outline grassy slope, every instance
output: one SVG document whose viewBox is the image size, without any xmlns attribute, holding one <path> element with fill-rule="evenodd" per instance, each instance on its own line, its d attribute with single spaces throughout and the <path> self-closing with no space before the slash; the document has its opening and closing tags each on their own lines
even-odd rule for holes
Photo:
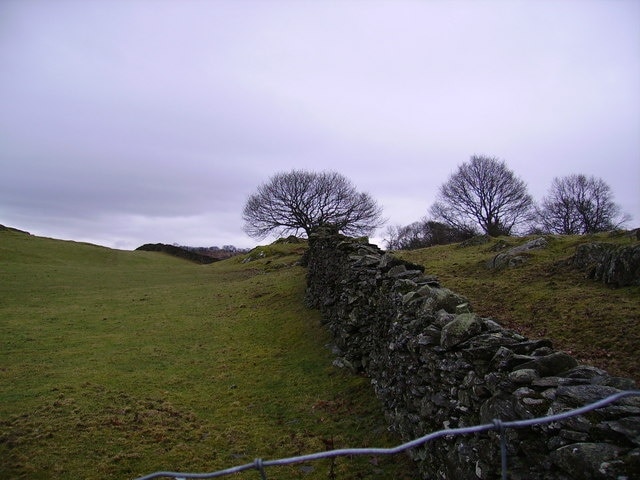
<svg viewBox="0 0 640 480">
<path fill-rule="evenodd" d="M 415 251 L 399 252 L 397 256 L 425 265 L 427 273 L 437 275 L 445 286 L 467 297 L 478 314 L 494 318 L 504 326 L 517 330 L 532 338 L 545 337 L 551 339 L 556 347 L 569 352 L 582 361 L 606 369 L 611 373 L 640 380 L 640 287 L 613 289 L 585 278 L 583 273 L 568 267 L 564 261 L 573 255 L 578 244 L 591 241 L 602 241 L 630 244 L 631 240 L 625 236 L 612 237 L 607 234 L 592 236 L 549 236 L 549 248 L 530 252 L 527 264 L 494 272 L 486 268 L 486 262 L 496 256 L 495 245 L 504 241 L 512 247 L 528 239 L 505 238 L 493 240 L 490 244 L 461 248 L 457 245 L 439 246 Z"/>
<path fill-rule="evenodd" d="M 117 251 L 91 245 L 40 238 L 6 230 L 0 232 L 0 478 L 130 478 L 160 470 L 211 471 L 251 462 L 256 457 L 270 459 L 341 447 L 394 445 L 399 441 L 386 433 L 384 420 L 367 380 L 331 367 L 331 355 L 325 346 L 329 338 L 319 323 L 318 313 L 303 307 L 304 269 L 293 264 L 299 257 L 301 247 L 278 245 L 263 248 L 267 256 L 243 264 L 241 256 L 203 267 L 159 253 Z M 412 478 L 404 456 L 374 460 L 366 458 L 325 460 L 306 465 L 268 469 L 275 478 L 331 478 L 331 470 L 339 478 Z M 242 478 L 255 478 L 257 472 L 248 471 Z"/>
</svg>

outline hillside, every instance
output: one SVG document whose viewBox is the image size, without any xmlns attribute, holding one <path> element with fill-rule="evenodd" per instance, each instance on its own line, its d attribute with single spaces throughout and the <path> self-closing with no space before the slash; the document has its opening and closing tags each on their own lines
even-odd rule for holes
<svg viewBox="0 0 640 480">
<path fill-rule="evenodd" d="M 367 380 L 333 367 L 328 335 L 319 323 L 319 314 L 304 307 L 305 269 L 295 265 L 305 245 L 276 244 L 209 265 L 199 265 L 161 253 L 119 251 L 87 244 L 47 239 L 5 229 L 0 232 L 0 476 L 4 478 L 113 479 L 132 478 L 160 470 L 212 471 L 252 462 L 255 457 L 271 459 L 335 448 L 396 445 L 400 440 L 388 434 L 385 421 Z M 268 478 L 414 478 L 405 456 L 386 458 L 344 458 L 270 469 Z M 239 477 L 256 478 L 255 470 Z"/>
<path fill-rule="evenodd" d="M 503 325 L 532 338 L 550 338 L 557 348 L 563 349 L 585 363 L 600 367 L 615 375 L 631 377 L 640 382 L 640 286 L 613 288 L 585 277 L 584 272 L 571 266 L 568 261 L 574 254 L 578 245 L 590 242 L 605 242 L 628 245 L 638 241 L 626 235 L 599 234 L 587 236 L 548 236 L 548 247 L 524 253 L 525 263 L 516 266 L 496 270 L 487 268 L 497 254 L 534 238 L 517 238 L 509 237 L 493 239 L 488 243 L 466 246 L 459 244 L 432 247 L 420 250 L 397 252 L 397 256 L 425 266 L 425 273 L 437 275 L 445 286 L 468 298 L 475 312 L 483 316 L 494 318 Z"/>
</svg>

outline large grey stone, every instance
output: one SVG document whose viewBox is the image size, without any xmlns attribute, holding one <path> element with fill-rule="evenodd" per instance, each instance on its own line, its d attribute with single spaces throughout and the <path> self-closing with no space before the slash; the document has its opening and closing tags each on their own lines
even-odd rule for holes
<svg viewBox="0 0 640 480">
<path fill-rule="evenodd" d="M 620 463 L 620 457 L 623 452 L 623 448 L 606 443 L 585 443 L 587 442 L 567 445 L 556 450 L 551 456 L 553 463 L 565 472 L 569 473 L 574 478 L 588 480 L 613 479 L 617 477 L 617 473 L 622 469 Z"/>
<path fill-rule="evenodd" d="M 471 313 L 464 313 L 455 317 L 455 319 L 447 324 L 442 328 L 440 344 L 443 348 L 449 349 L 480 333 L 482 328 L 482 324 L 478 320 L 475 314 Z"/>
<path fill-rule="evenodd" d="M 570 370 L 578 365 L 576 359 L 563 352 L 555 352 L 545 356 L 537 357 L 533 360 L 522 364 L 517 367 L 520 369 L 532 369 L 537 371 L 542 376 L 551 376 Z"/>
</svg>

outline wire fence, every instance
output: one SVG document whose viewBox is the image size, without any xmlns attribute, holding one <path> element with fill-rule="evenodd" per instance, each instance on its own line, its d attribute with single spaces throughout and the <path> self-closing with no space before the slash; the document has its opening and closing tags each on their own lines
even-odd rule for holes
<svg viewBox="0 0 640 480">
<path fill-rule="evenodd" d="M 287 465 L 342 456 L 369 456 L 392 455 L 414 448 L 441 437 L 453 435 L 463 435 L 491 431 L 499 432 L 501 452 L 501 472 L 503 480 L 507 480 L 507 458 L 505 430 L 509 428 L 522 428 L 564 420 L 571 417 L 580 415 L 605 406 L 629 396 L 640 396 L 640 390 L 620 392 L 579 408 L 548 416 L 516 421 L 502 421 L 496 418 L 492 423 L 467 427 L 440 430 L 391 448 L 353 448 L 339 449 L 286 458 L 271 460 L 255 459 L 254 462 L 210 473 L 186 473 L 163 471 L 152 473 L 136 479 L 137 480 L 149 480 L 157 478 L 173 478 L 177 480 L 196 479 L 207 479 L 220 477 L 248 470 L 256 470 L 260 473 L 262 480 L 266 480 L 267 476 L 265 471 L 267 467 Z"/>
</svg>

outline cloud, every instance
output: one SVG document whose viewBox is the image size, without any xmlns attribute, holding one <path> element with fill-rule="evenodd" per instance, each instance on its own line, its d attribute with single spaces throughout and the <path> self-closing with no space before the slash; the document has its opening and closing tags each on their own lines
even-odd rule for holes
<svg viewBox="0 0 640 480">
<path fill-rule="evenodd" d="M 381 202 L 391 223 L 407 224 L 425 215 L 439 187 L 457 167 L 475 153 L 500 157 L 527 182 L 536 199 L 544 195 L 553 177 L 576 172 L 599 176 L 609 183 L 622 207 L 640 221 L 640 202 L 636 179 L 640 178 L 640 28 L 637 23 L 640 7 L 636 2 L 412 2 L 277 2 L 63 1 L 7 1 L 0 3 L 0 145 L 0 212 L 2 223 L 110 245 L 135 245 L 153 234 L 193 244 L 211 237 L 211 243 L 251 243 L 241 229 L 241 210 L 247 195 L 276 172 L 296 168 L 339 171 Z"/>
</svg>

